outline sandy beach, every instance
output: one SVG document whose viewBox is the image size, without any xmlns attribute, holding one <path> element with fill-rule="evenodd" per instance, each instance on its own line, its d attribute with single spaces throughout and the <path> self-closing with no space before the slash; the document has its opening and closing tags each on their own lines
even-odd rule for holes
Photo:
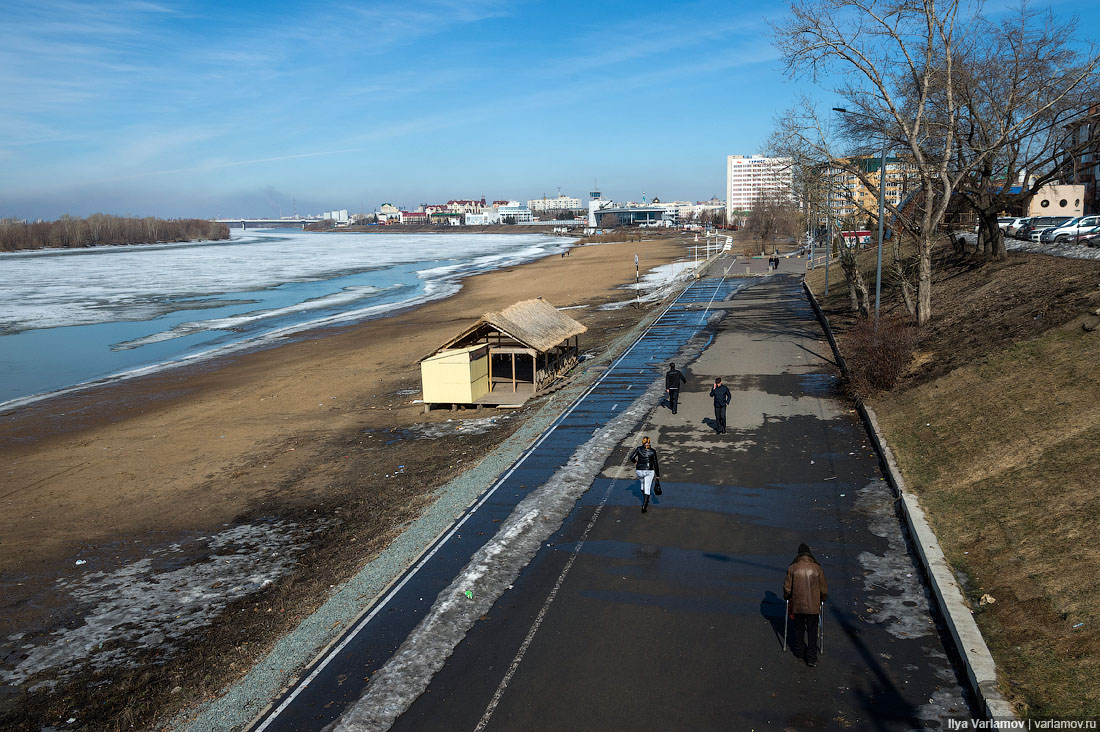
<svg viewBox="0 0 1100 732">
<path fill-rule="evenodd" d="M 73 571 L 74 562 L 95 560 L 97 568 L 120 567 L 153 547 L 251 519 L 298 521 L 337 516 L 318 530 L 298 565 L 309 569 L 268 590 L 265 602 L 280 606 L 281 614 L 235 630 L 230 644 L 245 636 L 261 647 L 324 598 L 309 594 L 343 578 L 384 546 L 401 524 L 415 517 L 435 487 L 474 463 L 521 423 L 524 409 L 476 434 L 458 434 L 428 441 L 392 438 L 412 426 L 444 422 L 456 415 L 441 409 L 425 415 L 419 403 L 419 359 L 484 313 L 539 295 L 589 327 L 581 349 L 598 352 L 636 323 L 646 308 L 597 309 L 599 305 L 631 299 L 635 253 L 639 253 L 642 271 L 685 258 L 690 249 L 680 240 L 581 245 L 568 257 L 553 256 L 533 263 L 469 278 L 456 296 L 389 317 L 338 330 L 320 331 L 276 347 L 51 399 L 0 415 L 4 478 L 0 496 L 0 575 L 6 587 L 4 632 L 26 625 L 45 630 L 60 610 L 47 585 Z M 191 650 L 196 663 L 217 658 L 225 630 L 214 629 Z M 138 718 L 142 712 L 132 699 L 139 690 L 118 684 Z M 210 660 L 226 674 L 234 666 Z M 153 707 L 157 694 L 145 695 Z"/>
</svg>

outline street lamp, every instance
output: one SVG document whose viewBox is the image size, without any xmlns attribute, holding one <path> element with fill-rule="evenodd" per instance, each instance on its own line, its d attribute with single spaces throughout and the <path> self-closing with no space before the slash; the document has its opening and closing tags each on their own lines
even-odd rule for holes
<svg viewBox="0 0 1100 732">
<path fill-rule="evenodd" d="M 875 324 L 877 328 L 879 319 L 881 286 L 882 256 L 884 231 L 884 217 L 885 199 L 887 136 L 884 124 L 882 130 L 882 145 L 880 157 L 880 172 L 878 206 L 878 242 L 875 299 Z M 832 108 L 835 112 L 872 119 L 866 115 L 848 111 L 844 108 Z"/>
</svg>

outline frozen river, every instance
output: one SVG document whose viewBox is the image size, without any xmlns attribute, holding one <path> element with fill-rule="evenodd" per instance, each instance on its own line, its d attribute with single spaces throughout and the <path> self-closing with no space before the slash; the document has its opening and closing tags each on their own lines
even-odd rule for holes
<svg viewBox="0 0 1100 732">
<path fill-rule="evenodd" d="M 540 234 L 504 235 L 452 234 L 327 234 L 280 230 L 235 231 L 229 241 L 0 254 L 0 288 L 4 301 L 0 316 L 0 406 L 9 408 L 57 392 L 263 344 L 308 328 L 378 317 L 396 309 L 448 296 L 458 290 L 461 277 L 532 260 L 560 250 L 572 241 Z"/>
</svg>

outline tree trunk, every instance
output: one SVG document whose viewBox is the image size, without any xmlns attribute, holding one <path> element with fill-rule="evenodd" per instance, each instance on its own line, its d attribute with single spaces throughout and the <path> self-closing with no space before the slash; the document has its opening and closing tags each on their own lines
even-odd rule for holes
<svg viewBox="0 0 1100 732">
<path fill-rule="evenodd" d="M 998 251 L 1004 252 L 1003 235 L 998 223 L 998 216 L 995 209 L 980 209 L 979 214 L 979 242 L 978 253 L 984 256 L 993 257 L 998 257 Z"/>
<path fill-rule="evenodd" d="M 931 257 L 932 241 L 930 236 L 921 236 L 918 270 L 917 304 L 916 313 L 918 326 L 922 326 L 928 323 L 931 317 L 931 306 L 932 272 Z"/>
<path fill-rule="evenodd" d="M 1007 258 L 1007 250 L 1005 244 L 1005 234 L 998 224 L 994 228 L 989 248 L 989 255 L 996 259 L 1002 260 Z"/>
<path fill-rule="evenodd" d="M 901 278 L 901 286 L 902 298 L 907 312 L 910 317 L 916 317 L 916 305 L 914 299 L 914 294 L 912 286 L 907 277 L 903 274 Z"/>
<path fill-rule="evenodd" d="M 915 318 L 917 313 L 913 295 L 913 288 L 904 264 L 901 251 L 901 236 L 896 232 L 891 238 L 893 262 L 892 269 L 899 285 L 904 305 L 909 316 Z"/>
<path fill-rule="evenodd" d="M 856 249 L 845 244 L 840 244 L 840 258 L 849 292 L 851 310 L 866 315 L 869 310 L 869 296 L 867 287 L 858 264 Z"/>
</svg>

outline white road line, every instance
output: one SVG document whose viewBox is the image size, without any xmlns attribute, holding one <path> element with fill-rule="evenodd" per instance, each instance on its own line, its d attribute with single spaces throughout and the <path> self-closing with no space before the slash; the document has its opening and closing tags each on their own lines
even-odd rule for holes
<svg viewBox="0 0 1100 732">
<path fill-rule="evenodd" d="M 556 429 L 602 382 L 633 350 L 650 331 L 652 324 L 622 353 L 567 410 L 560 415 L 543 434 L 486 493 L 432 548 L 397 584 L 393 586 L 340 643 L 332 647 L 311 673 L 299 682 L 283 702 L 257 726 L 248 728 L 255 732 L 264 732 L 270 725 L 362 630 L 454 535 L 458 532 L 465 523 Z M 694 281 L 671 303 L 662 312 L 654 322 L 665 314 L 694 286 Z"/>
<path fill-rule="evenodd" d="M 491 699 L 483 715 L 475 728 L 475 732 L 483 732 L 499 703 L 502 696 L 518 668 L 526 652 L 565 580 L 617 483 L 617 479 L 613 479 L 586 527 L 579 542 L 561 572 L 510 666 Z M 625 459 L 619 467 L 625 466 Z"/>
<path fill-rule="evenodd" d="M 725 273 L 716 286 L 715 290 L 712 294 L 710 300 L 707 305 L 701 316 L 699 324 L 702 325 L 711 306 L 726 278 Z"/>
</svg>

